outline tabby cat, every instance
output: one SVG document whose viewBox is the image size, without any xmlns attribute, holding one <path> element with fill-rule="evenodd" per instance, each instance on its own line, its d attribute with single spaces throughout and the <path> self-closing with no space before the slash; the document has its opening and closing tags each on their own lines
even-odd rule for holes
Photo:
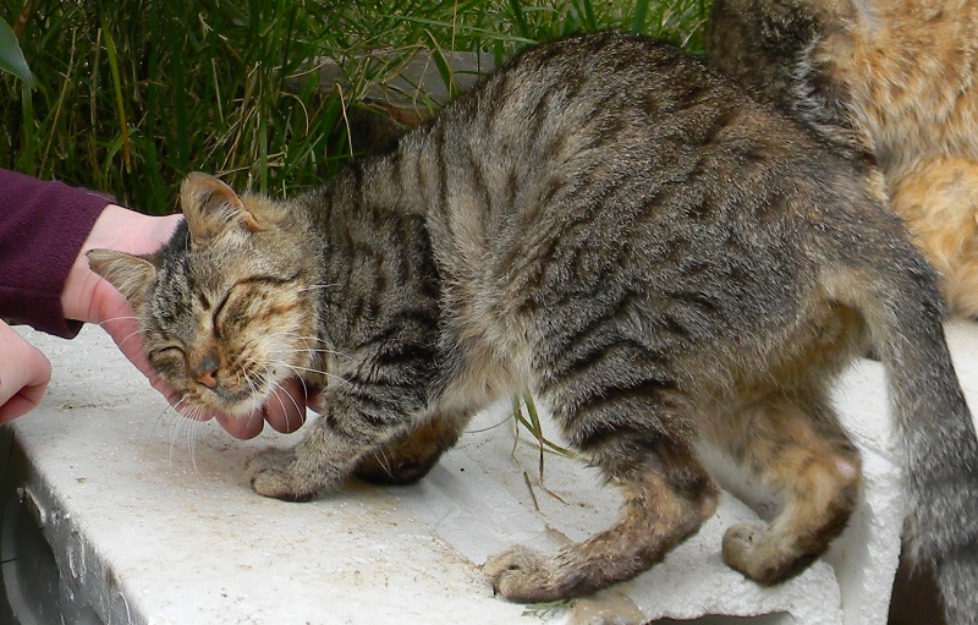
<svg viewBox="0 0 978 625">
<path fill-rule="evenodd" d="M 297 501 L 338 489 L 362 461 L 387 446 L 418 445 L 411 428 L 434 423 L 448 446 L 473 413 L 497 398 L 528 387 L 549 410 L 574 448 L 624 493 L 620 520 L 606 531 L 549 555 L 519 545 L 491 557 L 483 569 L 496 591 L 512 601 L 540 602 L 590 593 L 644 571 L 697 529 L 716 507 L 718 486 L 699 460 L 705 449 L 718 449 L 785 494 L 788 502 L 773 524 L 732 526 L 722 541 L 726 563 L 762 584 L 778 583 L 806 567 L 846 525 L 862 475 L 859 456 L 828 401 L 828 387 L 869 340 L 886 365 L 909 470 L 909 489 L 920 554 L 941 566 L 955 623 L 973 623 L 978 613 L 978 515 L 978 442 L 943 339 L 941 298 L 933 274 L 873 185 L 818 136 L 672 46 L 626 35 L 577 35 L 529 49 L 454 101 L 431 123 L 405 135 L 389 153 L 354 162 L 318 189 L 287 201 L 236 193 L 213 177 L 193 174 L 181 186 L 185 225 L 160 254 L 144 258 L 108 251 L 91 252 L 92 266 L 126 295 L 140 318 L 152 366 L 191 403 L 233 414 L 248 413 L 289 375 L 324 387 L 326 410 L 292 451 L 271 450 L 253 459 L 248 469 L 254 489 L 263 495 Z"/>
<path fill-rule="evenodd" d="M 819 131 L 861 146 L 863 155 L 879 161 L 892 207 L 907 222 L 916 242 L 939 272 L 941 287 L 954 313 L 978 319 L 978 3 L 973 0 L 716 0 L 707 38 L 708 54 L 720 68 L 788 107 Z"/>
</svg>

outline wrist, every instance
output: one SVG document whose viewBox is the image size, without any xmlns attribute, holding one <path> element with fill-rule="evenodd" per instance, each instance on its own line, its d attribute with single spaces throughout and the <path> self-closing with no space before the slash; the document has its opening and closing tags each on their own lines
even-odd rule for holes
<svg viewBox="0 0 978 625">
<path fill-rule="evenodd" d="M 109 203 L 98 218 L 79 252 L 69 273 L 62 292 L 61 300 L 64 318 L 86 322 L 102 322 L 101 306 L 105 299 L 102 294 L 112 291 L 112 287 L 90 269 L 86 255 L 89 250 L 100 248 L 117 250 L 139 255 L 156 252 L 169 239 L 180 220 L 180 215 L 161 217 L 149 216 Z"/>
</svg>

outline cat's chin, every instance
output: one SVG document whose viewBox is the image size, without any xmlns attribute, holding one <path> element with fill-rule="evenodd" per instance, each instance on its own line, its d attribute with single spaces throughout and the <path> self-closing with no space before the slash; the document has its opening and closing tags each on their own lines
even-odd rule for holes
<svg viewBox="0 0 978 625">
<path fill-rule="evenodd" d="M 184 395 L 178 406 L 179 411 L 191 418 L 198 418 L 203 415 L 211 415 L 215 413 L 220 413 L 235 418 L 247 418 L 260 411 L 271 397 L 271 391 L 263 395 L 253 394 L 248 394 L 240 398 L 224 398 L 215 393 L 210 393 L 202 395 L 196 393 Z"/>
<path fill-rule="evenodd" d="M 271 394 L 269 393 L 261 396 L 251 395 L 246 399 L 235 402 L 223 402 L 222 411 L 229 416 L 237 418 L 245 418 L 253 416 L 255 413 L 261 411 L 264 406 L 271 400 Z"/>
</svg>

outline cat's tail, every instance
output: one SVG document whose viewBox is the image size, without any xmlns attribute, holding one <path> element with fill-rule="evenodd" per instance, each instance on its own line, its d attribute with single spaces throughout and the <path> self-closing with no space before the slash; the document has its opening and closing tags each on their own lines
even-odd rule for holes
<svg viewBox="0 0 978 625">
<path fill-rule="evenodd" d="M 867 323 L 872 344 L 886 369 L 897 436 L 905 453 L 910 555 L 916 563 L 930 563 L 936 575 L 949 625 L 978 625 L 978 444 L 972 418 L 956 376 L 943 331 L 944 310 L 933 271 L 910 244 L 898 267 L 870 268 L 868 263 L 856 270 L 843 272 L 823 282 L 836 298 L 860 309 Z"/>
</svg>

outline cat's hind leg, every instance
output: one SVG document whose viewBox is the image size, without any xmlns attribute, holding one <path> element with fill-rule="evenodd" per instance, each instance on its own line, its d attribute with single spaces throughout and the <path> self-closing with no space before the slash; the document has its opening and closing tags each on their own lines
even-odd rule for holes
<svg viewBox="0 0 978 625">
<path fill-rule="evenodd" d="M 414 483 L 424 477 L 435 465 L 443 453 L 455 445 L 463 428 L 469 419 L 469 415 L 450 412 L 435 415 L 412 427 L 401 436 L 376 451 L 369 453 L 358 463 L 354 473 L 356 477 L 375 484 L 402 485 Z"/>
<path fill-rule="evenodd" d="M 712 480 L 701 468 L 692 451 L 683 442 L 650 435 L 641 438 L 615 435 L 595 444 L 585 451 L 590 460 L 602 468 L 612 483 L 619 487 L 624 497 L 620 520 L 612 527 L 580 543 L 569 545 L 549 555 L 521 546 L 512 547 L 490 558 L 483 570 L 497 593 L 512 601 L 527 602 L 551 601 L 590 593 L 635 576 L 661 560 L 669 550 L 693 533 L 715 511 L 717 490 Z"/>
<path fill-rule="evenodd" d="M 784 507 L 769 525 L 741 524 L 730 527 L 723 538 L 723 558 L 728 565 L 754 580 L 764 584 L 778 583 L 798 573 L 827 549 L 829 542 L 843 530 L 855 504 L 861 476 L 861 464 L 858 454 L 826 402 L 818 392 L 792 396 L 776 395 L 749 407 L 728 423 L 726 430 L 720 436 L 736 460 L 758 473 L 765 482 L 780 492 L 786 501 Z"/>
</svg>

